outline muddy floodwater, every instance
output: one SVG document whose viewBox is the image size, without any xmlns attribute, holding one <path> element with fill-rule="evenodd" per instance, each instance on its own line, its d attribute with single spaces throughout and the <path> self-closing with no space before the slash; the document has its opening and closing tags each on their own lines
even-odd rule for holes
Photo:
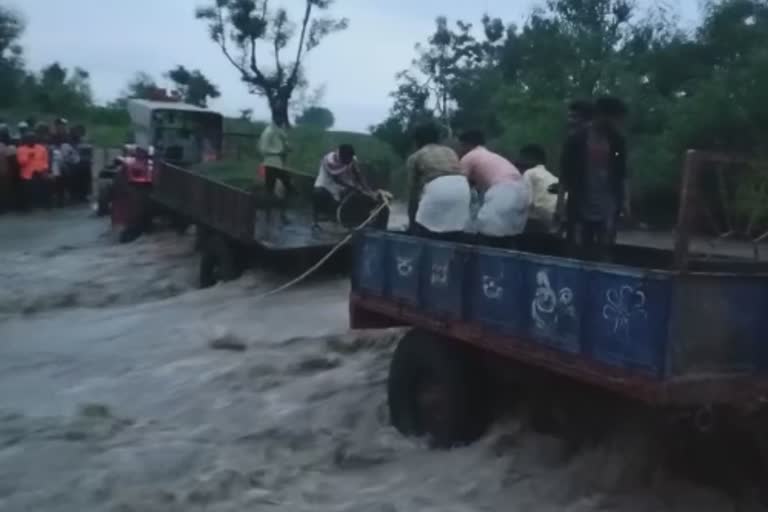
<svg viewBox="0 0 768 512">
<path fill-rule="evenodd" d="M 109 236 L 107 222 L 81 209 L 0 217 L 0 512 L 307 511 L 414 512 L 491 511 L 760 511 L 756 496 L 737 496 L 680 478 L 665 469 L 646 435 L 631 429 L 594 448 L 572 454 L 560 440 L 531 432 L 519 415 L 511 414 L 475 445 L 446 452 L 431 451 L 419 440 L 404 439 L 389 426 L 385 389 L 389 358 L 399 335 L 397 331 L 350 333 L 347 326 L 347 279 L 327 275 L 264 301 L 258 295 L 280 284 L 286 277 L 256 271 L 235 282 L 202 291 L 196 290 L 197 262 L 191 239 L 162 232 L 121 247 Z M 217 350 L 216 345 L 245 350 Z"/>
</svg>

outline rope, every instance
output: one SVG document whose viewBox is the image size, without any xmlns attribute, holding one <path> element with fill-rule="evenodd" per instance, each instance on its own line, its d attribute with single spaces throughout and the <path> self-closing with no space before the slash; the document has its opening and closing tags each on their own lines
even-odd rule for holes
<svg viewBox="0 0 768 512">
<path fill-rule="evenodd" d="M 388 208 L 390 204 L 388 197 L 385 193 L 380 193 L 383 202 L 375 209 L 365 221 L 355 228 L 354 228 L 335 246 L 322 258 L 318 262 L 296 278 L 284 284 L 277 288 L 255 297 L 255 300 L 261 300 L 284 291 L 298 284 L 310 276 L 315 272 L 354 237 L 355 234 L 369 225 L 379 214 L 384 208 Z"/>
</svg>

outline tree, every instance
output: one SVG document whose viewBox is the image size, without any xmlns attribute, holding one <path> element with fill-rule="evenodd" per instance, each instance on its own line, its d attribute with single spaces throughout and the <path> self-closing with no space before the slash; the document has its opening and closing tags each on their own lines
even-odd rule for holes
<svg viewBox="0 0 768 512">
<path fill-rule="evenodd" d="M 22 19 L 17 13 L 6 7 L 0 5 L 0 59 L 4 59 L 8 58 L 9 54 L 13 54 L 18 47 L 17 42 L 24 30 L 24 23 Z"/>
<path fill-rule="evenodd" d="M 25 76 L 22 49 L 18 41 L 24 29 L 24 23 L 20 16 L 6 7 L 0 6 L 0 106 L 12 106 L 20 100 L 22 86 Z"/>
<path fill-rule="evenodd" d="M 332 112 L 328 108 L 317 106 L 312 106 L 305 109 L 300 116 L 297 117 L 296 122 L 297 125 L 309 126 L 318 128 L 325 130 L 332 128 L 335 123 L 335 118 Z"/>
<path fill-rule="evenodd" d="M 167 77 L 173 82 L 176 94 L 187 103 L 203 107 L 207 107 L 208 99 L 214 99 L 220 97 L 220 90 L 213 84 L 198 70 L 191 71 L 180 65 L 174 69 L 168 72 Z"/>
<path fill-rule="evenodd" d="M 333 0 L 305 0 L 293 58 L 286 61 L 283 55 L 296 34 L 295 23 L 291 21 L 285 9 L 270 10 L 269 0 L 214 0 L 210 5 L 197 9 L 196 17 L 207 22 L 211 39 L 218 45 L 226 58 L 239 72 L 242 80 L 246 83 L 252 92 L 266 97 L 275 122 L 289 126 L 289 106 L 292 95 L 302 80 L 302 63 L 305 55 L 318 46 L 327 35 L 345 29 L 348 25 L 347 18 L 316 17 L 317 12 L 328 10 Z M 259 60 L 269 51 L 273 63 L 270 67 Z"/>
<path fill-rule="evenodd" d="M 239 119 L 243 121 L 245 121 L 249 123 L 253 122 L 253 117 L 254 113 L 253 109 L 249 108 L 244 108 L 246 109 L 240 109 L 239 112 Z"/>
<path fill-rule="evenodd" d="M 40 70 L 39 76 L 30 76 L 26 87 L 31 94 L 31 99 L 42 113 L 59 114 L 66 114 L 70 115 L 84 112 L 93 104 L 89 73 L 80 68 L 74 68 L 71 72 L 56 62 Z"/>
</svg>

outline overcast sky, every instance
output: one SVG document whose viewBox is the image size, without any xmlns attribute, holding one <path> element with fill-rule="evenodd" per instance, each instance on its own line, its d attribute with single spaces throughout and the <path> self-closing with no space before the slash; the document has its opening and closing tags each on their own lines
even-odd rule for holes
<svg viewBox="0 0 768 512">
<path fill-rule="evenodd" d="M 4 0 L 23 14 L 28 25 L 23 41 L 28 65 L 35 70 L 53 61 L 58 61 L 67 67 L 81 66 L 90 72 L 96 100 L 104 103 L 117 96 L 136 71 L 144 71 L 158 78 L 169 69 L 179 64 L 200 69 L 221 89 L 222 97 L 211 106 L 232 115 L 244 108 L 252 108 L 258 117 L 265 118 L 268 111 L 264 99 L 249 94 L 236 73 L 210 41 L 204 24 L 194 18 L 195 7 L 208 0 Z M 324 104 L 336 114 L 337 128 L 362 131 L 386 116 L 390 103 L 389 93 L 395 86 L 394 74 L 408 66 L 414 55 L 413 45 L 430 35 L 436 15 L 478 22 L 484 12 L 521 25 L 532 6 L 541 2 L 534 0 L 336 0 L 333 13 L 350 18 L 349 30 L 329 37 L 307 60 L 308 77 L 313 87 L 325 86 Z M 696 19 L 700 0 L 667 0 L 666 4 L 676 7 L 684 23 L 689 24 Z M 283 5 L 294 12 L 305 0 L 272 0 L 273 5 Z M 651 0 L 640 0 L 640 5 L 649 5 Z"/>
</svg>

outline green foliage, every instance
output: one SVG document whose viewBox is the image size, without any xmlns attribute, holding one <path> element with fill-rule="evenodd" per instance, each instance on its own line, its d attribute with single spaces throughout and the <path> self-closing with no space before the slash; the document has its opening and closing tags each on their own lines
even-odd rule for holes
<svg viewBox="0 0 768 512">
<path fill-rule="evenodd" d="M 347 18 L 336 19 L 319 15 L 331 6 L 333 0 L 305 0 L 303 14 L 299 27 L 293 58 L 285 58 L 284 54 L 296 34 L 296 24 L 290 20 L 285 9 L 271 10 L 268 0 L 209 0 L 209 4 L 197 9 L 196 16 L 207 24 L 212 41 L 218 45 L 225 57 L 236 69 L 251 92 L 266 96 L 274 119 L 280 125 L 289 125 L 289 106 L 294 91 L 303 83 L 302 64 L 305 54 L 317 47 L 326 36 L 348 28 Z M 258 55 L 263 51 L 273 58 L 273 65 L 265 65 Z"/>
<path fill-rule="evenodd" d="M 350 132 L 328 131 L 306 127 L 298 127 L 289 132 L 289 146 L 292 150 L 288 158 L 287 165 L 292 172 L 306 179 L 298 178 L 306 186 L 311 188 L 323 156 L 341 144 L 352 144 L 355 148 L 363 171 L 373 186 L 390 189 L 391 183 L 398 185 L 404 181 L 402 174 L 402 161 L 388 144 L 370 135 Z M 262 157 L 255 151 L 250 158 L 237 161 L 232 160 L 200 164 L 195 170 L 235 186 L 252 186 Z M 256 146 L 256 138 L 251 139 L 254 149 Z"/>
<path fill-rule="evenodd" d="M 318 106 L 311 106 L 304 109 L 304 111 L 297 117 L 296 122 L 297 125 L 318 128 L 322 130 L 327 130 L 333 127 L 335 123 L 335 118 L 332 112 L 326 108 Z"/>
<path fill-rule="evenodd" d="M 4 6 L 0 5 L 0 59 L 7 59 L 11 54 L 17 53 L 16 49 L 18 46 L 17 42 L 24 30 L 24 23 L 21 17 L 14 11 Z"/>
<path fill-rule="evenodd" d="M 768 4 L 763 0 L 716 0 L 704 3 L 703 23 L 691 33 L 680 30 L 673 15 L 660 6 L 643 13 L 629 0 L 550 0 L 532 11 L 520 28 L 486 16 L 479 38 L 466 31 L 467 23 L 452 24 L 438 17 L 435 33 L 418 47 L 414 67 L 400 75 L 390 116 L 371 131 L 404 155 L 411 149 L 407 130 L 419 118 L 447 116 L 454 132 L 470 128 L 483 128 L 491 140 L 490 146 L 511 158 L 523 144 L 535 142 L 547 147 L 551 168 L 556 171 L 565 125 L 567 102 L 611 93 L 624 99 L 631 109 L 628 130 L 634 211 L 652 222 L 670 222 L 675 216 L 682 161 L 686 149 L 696 148 L 755 155 L 768 154 L 765 128 L 768 124 Z M 754 194 L 740 192 L 736 195 L 753 198 Z"/>
<path fill-rule="evenodd" d="M 168 72 L 167 76 L 175 84 L 175 92 L 184 102 L 202 107 L 206 107 L 209 98 L 214 99 L 220 97 L 220 91 L 201 71 L 197 70 L 191 71 L 180 65 Z"/>
</svg>

